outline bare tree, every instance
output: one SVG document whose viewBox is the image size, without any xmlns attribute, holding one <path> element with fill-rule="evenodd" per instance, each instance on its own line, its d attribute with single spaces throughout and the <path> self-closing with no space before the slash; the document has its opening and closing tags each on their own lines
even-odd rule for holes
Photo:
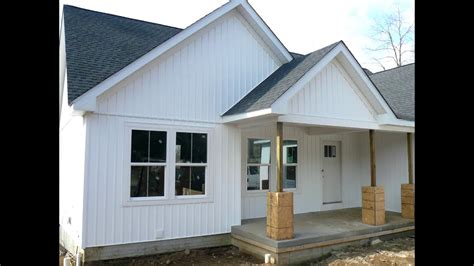
<svg viewBox="0 0 474 266">
<path fill-rule="evenodd" d="M 365 48 L 371 52 L 377 53 L 377 56 L 373 57 L 373 60 L 385 70 L 387 66 L 383 63 L 389 61 L 394 62 L 397 67 L 413 61 L 412 55 L 414 54 L 413 46 L 414 36 L 414 23 L 406 21 L 403 17 L 399 7 L 397 6 L 396 10 L 390 14 L 387 14 L 379 18 L 375 19 L 371 29 L 371 38 L 377 46 Z"/>
</svg>

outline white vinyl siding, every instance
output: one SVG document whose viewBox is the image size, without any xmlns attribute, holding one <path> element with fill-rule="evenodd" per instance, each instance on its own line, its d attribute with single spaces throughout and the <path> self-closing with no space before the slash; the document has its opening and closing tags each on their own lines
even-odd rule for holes
<svg viewBox="0 0 474 266">
<path fill-rule="evenodd" d="M 309 116 L 313 116 L 372 122 L 376 121 L 367 100 L 362 95 L 359 90 L 339 63 L 334 59 L 314 77 L 295 95 L 290 100 L 288 109 L 290 114 L 295 114 Z"/>
<path fill-rule="evenodd" d="M 342 202 L 337 208 L 361 207 L 361 187 L 370 185 L 370 166 L 368 158 L 369 153 L 368 131 L 353 133 L 322 135 L 310 135 L 305 128 L 289 126 L 284 125 L 283 139 L 298 140 L 297 190 L 289 190 L 294 192 L 294 213 L 301 213 L 322 211 L 322 186 L 321 167 L 323 155 L 320 146 L 323 140 L 330 140 L 341 141 L 342 177 Z M 386 210 L 400 212 L 400 185 L 407 182 L 406 141 L 406 133 L 396 133 L 376 132 L 377 184 L 384 186 Z M 266 193 L 245 193 L 245 187 L 246 183 L 243 177 L 241 181 L 242 191 L 242 219 L 266 217 Z M 243 141 L 250 137 L 274 139 L 276 134 L 276 123 L 271 123 L 257 127 L 241 129 Z M 276 191 L 276 166 L 272 164 L 270 179 L 270 191 Z M 245 176 L 244 166 L 241 170 L 241 175 Z M 241 160 L 245 162 L 246 155 L 243 154 Z M 272 146 L 271 154 L 275 155 L 275 150 Z M 246 147 L 246 141 L 242 148 Z"/>
<path fill-rule="evenodd" d="M 98 98 L 98 112 L 102 113 L 140 117 L 148 117 L 179 120 L 212 122 L 221 121 L 220 115 L 228 109 L 280 66 L 279 61 L 238 12 L 233 11 L 219 19 L 166 53 L 156 59 L 121 82 Z"/>
<path fill-rule="evenodd" d="M 155 240 L 207 235 L 230 232 L 230 226 L 240 224 L 241 219 L 240 214 L 240 129 L 230 126 L 216 124 L 173 122 L 175 121 L 131 118 L 115 116 L 87 114 L 87 122 L 90 127 L 89 156 L 86 161 L 86 177 L 85 184 L 87 192 L 85 200 L 85 222 L 84 227 L 85 247 Z M 162 130 L 166 128 L 170 141 L 175 141 L 171 131 L 208 132 L 208 167 L 206 184 L 209 188 L 205 199 L 169 199 L 161 203 L 149 202 L 127 205 L 125 196 L 129 195 L 129 186 L 126 182 L 129 178 L 129 146 L 125 144 L 130 135 L 130 128 L 139 128 L 151 130 Z M 156 238 L 159 231 L 163 231 L 163 237 Z M 169 154 L 176 155 L 169 145 Z M 171 185 L 169 181 L 166 186 Z"/>
</svg>

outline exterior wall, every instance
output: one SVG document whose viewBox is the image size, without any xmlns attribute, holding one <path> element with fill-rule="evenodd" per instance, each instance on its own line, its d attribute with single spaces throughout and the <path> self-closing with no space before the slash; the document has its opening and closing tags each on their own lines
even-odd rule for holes
<svg viewBox="0 0 474 266">
<path fill-rule="evenodd" d="M 289 100 L 289 113 L 294 114 L 323 117 L 340 118 L 338 119 L 365 121 L 372 122 L 376 121 L 371 112 L 371 108 L 367 101 L 362 95 L 359 90 L 339 63 L 334 59 L 313 78 L 295 95 Z"/>
<path fill-rule="evenodd" d="M 86 135 L 86 127 L 82 116 L 72 116 L 66 113 L 61 116 L 60 137 L 60 216 L 59 223 L 61 227 L 61 231 L 60 242 L 67 248 L 72 248 L 76 246 L 81 247 L 82 239 L 83 212 L 84 174 L 85 145 Z M 67 99 L 67 94 L 64 98 Z"/>
<path fill-rule="evenodd" d="M 323 210 L 322 198 L 322 181 L 321 170 L 322 160 L 320 155 L 321 151 L 321 140 L 340 140 L 342 144 L 342 181 L 343 201 L 343 205 L 337 205 L 338 208 L 344 208 L 357 207 L 361 205 L 360 198 L 360 191 L 364 178 L 361 174 L 360 164 L 358 158 L 360 155 L 360 142 L 362 135 L 358 133 L 354 133 L 331 135 L 311 135 L 307 134 L 307 129 L 300 127 L 284 126 L 283 134 L 285 139 L 291 139 L 299 141 L 298 142 L 297 190 L 284 190 L 294 192 L 294 213 L 301 213 L 319 211 Z M 271 139 L 272 143 L 271 150 L 271 174 L 270 187 L 272 191 L 276 191 L 276 177 L 275 148 L 274 141 L 276 134 L 276 125 L 274 122 L 263 126 L 242 129 L 242 142 L 241 147 L 242 151 L 241 162 L 242 167 L 241 171 L 242 211 L 242 219 L 262 217 L 266 217 L 266 192 L 246 191 L 246 168 L 247 138 L 262 138 Z"/>
<path fill-rule="evenodd" d="M 102 115 L 92 114 L 87 116 L 87 123 L 90 129 L 88 146 L 89 154 L 86 164 L 85 229 L 85 247 L 188 237 L 225 233 L 230 233 L 230 226 L 240 224 L 240 178 L 239 174 L 240 130 L 234 127 L 212 123 L 194 123 L 188 122 L 125 117 L 110 115 Z M 126 158 L 129 134 L 125 129 L 127 123 L 135 123 L 144 127 L 157 126 L 184 128 L 205 128 L 209 130 L 208 170 L 206 179 L 211 185 L 209 201 L 197 203 L 192 201 L 171 202 L 166 200 L 160 204 L 143 202 L 139 205 L 128 205 L 123 201 L 130 189 L 125 184 L 130 177 L 130 165 Z M 156 233 L 163 229 L 163 237 L 157 238 Z M 166 179 L 165 184 L 173 181 Z"/>
<path fill-rule="evenodd" d="M 284 126 L 284 139 L 294 139 L 298 141 L 297 189 L 287 191 L 294 191 L 294 213 L 302 213 L 342 208 L 361 207 L 361 187 L 370 185 L 370 169 L 368 131 L 362 132 L 326 135 L 308 135 L 306 128 L 298 127 Z M 385 190 L 385 210 L 400 212 L 400 185 L 408 181 L 407 172 L 406 133 L 386 133 L 377 131 L 375 135 L 376 145 L 377 185 L 383 186 Z M 246 192 L 246 168 L 247 138 L 268 138 L 272 140 L 271 176 L 270 185 L 272 191 L 276 190 L 276 166 L 274 162 L 275 154 L 274 140 L 276 132 L 276 123 L 242 130 L 241 182 L 242 200 L 242 219 L 266 217 L 266 192 Z M 334 140 L 341 141 L 342 149 L 342 190 L 343 200 L 342 204 L 322 205 L 323 187 L 321 172 L 322 159 L 321 154 L 321 144 L 323 140 Z"/>
<path fill-rule="evenodd" d="M 392 133 L 376 131 L 374 135 L 376 148 L 376 164 L 377 186 L 383 186 L 385 193 L 385 209 L 390 211 L 401 212 L 401 189 L 400 185 L 403 183 L 408 183 L 407 139 L 406 133 Z M 367 148 L 362 150 L 361 161 L 362 165 L 369 165 L 369 148 Z M 366 167 L 362 167 L 364 177 L 367 176 L 367 181 L 363 185 L 370 185 L 370 168 Z M 362 146 L 369 147 L 368 133 L 366 133 L 366 137 L 362 138 Z"/>
<path fill-rule="evenodd" d="M 212 122 L 221 121 L 220 115 L 228 109 L 281 65 L 278 60 L 260 38 L 237 11 L 232 11 L 183 42 L 165 54 L 161 56 L 117 85 L 98 99 L 98 107 L 99 113 L 118 114 L 132 116 Z"/>
</svg>

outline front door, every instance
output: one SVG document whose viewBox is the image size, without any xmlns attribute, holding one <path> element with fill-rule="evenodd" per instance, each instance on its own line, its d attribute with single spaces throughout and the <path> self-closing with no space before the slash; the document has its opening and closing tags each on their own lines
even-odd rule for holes
<svg viewBox="0 0 474 266">
<path fill-rule="evenodd" d="M 323 195 L 323 204 L 340 203 L 342 202 L 342 191 L 341 187 L 342 183 L 341 158 L 341 141 L 323 141 L 323 148 L 322 153 L 323 157 L 322 164 Z"/>
</svg>

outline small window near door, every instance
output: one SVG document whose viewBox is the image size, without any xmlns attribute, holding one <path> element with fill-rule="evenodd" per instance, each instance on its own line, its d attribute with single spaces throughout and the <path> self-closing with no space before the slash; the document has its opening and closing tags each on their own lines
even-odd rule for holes
<svg viewBox="0 0 474 266">
<path fill-rule="evenodd" d="M 336 157 L 336 146 L 332 145 L 325 145 L 324 148 L 324 157 Z"/>
<path fill-rule="evenodd" d="M 283 189 L 290 188 L 296 189 L 296 182 L 297 154 L 297 140 L 283 140 L 283 169 L 284 167 L 283 176 Z"/>
<path fill-rule="evenodd" d="M 270 165 L 270 155 L 271 141 L 267 139 L 248 139 L 247 164 L 247 190 L 269 190 Z"/>
</svg>

